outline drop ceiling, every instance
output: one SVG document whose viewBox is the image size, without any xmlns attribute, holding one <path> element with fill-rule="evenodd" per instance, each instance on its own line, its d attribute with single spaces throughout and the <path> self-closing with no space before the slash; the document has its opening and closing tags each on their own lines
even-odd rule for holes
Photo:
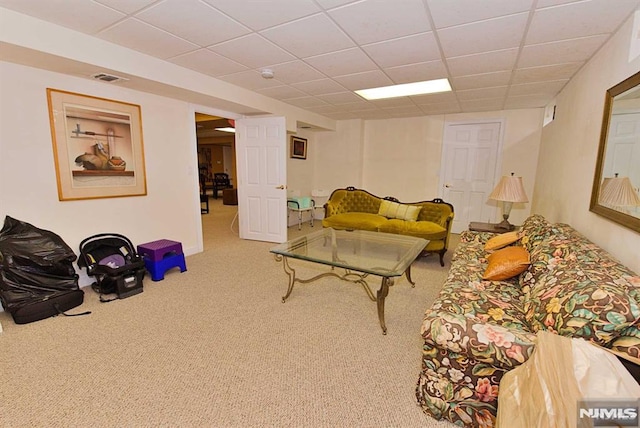
<svg viewBox="0 0 640 428">
<path fill-rule="evenodd" d="M 334 119 L 372 119 L 508 109 L 544 107 L 640 5 L 640 0 L 255 0 L 0 0 L 0 6 L 106 40 Z M 454 92 L 371 101 L 362 100 L 353 90 L 448 77 Z M 274 77 L 266 80 L 260 74 L 265 69 L 273 70 Z"/>
</svg>

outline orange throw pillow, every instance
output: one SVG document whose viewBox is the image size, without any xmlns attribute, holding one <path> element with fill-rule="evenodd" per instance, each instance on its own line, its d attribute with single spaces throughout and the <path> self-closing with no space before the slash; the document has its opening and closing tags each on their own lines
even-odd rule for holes
<svg viewBox="0 0 640 428">
<path fill-rule="evenodd" d="M 505 247 L 517 241 L 521 238 L 520 232 L 516 231 L 506 232 L 491 238 L 486 242 L 484 249 L 488 251 L 495 250 Z"/>
<path fill-rule="evenodd" d="M 530 256 L 528 252 L 524 247 L 516 246 L 512 246 L 498 250 L 491 254 L 488 258 L 489 263 L 482 278 L 486 280 L 503 280 L 511 278 L 520 274 L 526 270 L 530 264 Z"/>
</svg>

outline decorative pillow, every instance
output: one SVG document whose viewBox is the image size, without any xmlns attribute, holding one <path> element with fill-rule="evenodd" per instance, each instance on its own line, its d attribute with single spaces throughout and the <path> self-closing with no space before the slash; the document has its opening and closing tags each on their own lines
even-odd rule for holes
<svg viewBox="0 0 640 428">
<path fill-rule="evenodd" d="M 398 203 L 386 200 L 383 200 L 381 203 L 378 214 L 391 219 L 398 219 L 410 221 L 416 221 L 422 207 L 403 204 Z"/>
<path fill-rule="evenodd" d="M 380 215 L 389 218 L 394 218 L 395 214 L 397 211 L 399 204 L 391 201 L 386 200 L 382 200 L 380 206 L 378 213 L 378 215 Z"/>
<path fill-rule="evenodd" d="M 519 240 L 521 236 L 520 232 L 516 231 L 506 232 L 489 239 L 486 243 L 484 249 L 488 251 L 497 250 L 513 243 Z"/>
<path fill-rule="evenodd" d="M 518 246 L 512 246 L 498 250 L 487 257 L 489 263 L 482 278 L 486 280 L 505 280 L 517 276 L 526 270 L 530 264 L 530 257 L 529 253 L 525 248 Z"/>
</svg>

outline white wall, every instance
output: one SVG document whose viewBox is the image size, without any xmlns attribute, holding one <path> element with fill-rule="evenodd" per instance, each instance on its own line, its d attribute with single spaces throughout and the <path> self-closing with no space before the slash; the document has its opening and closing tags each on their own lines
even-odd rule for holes
<svg viewBox="0 0 640 428">
<path fill-rule="evenodd" d="M 116 232 L 129 237 L 135 245 L 164 238 L 181 242 L 186 255 L 202 250 L 202 244 L 193 107 L 183 102 L 117 87 L 117 84 L 106 84 L 0 61 L 0 186 L 0 222 L 7 215 L 59 234 L 77 253 L 80 241 L 89 236 L 103 232 Z M 47 87 L 141 105 L 148 196 L 60 202 L 58 198 L 46 93 Z M 80 285 L 85 285 L 91 282 L 82 269 Z"/>
<path fill-rule="evenodd" d="M 499 167 L 503 174 L 514 172 L 522 176 L 526 192 L 531 200 L 537 167 L 537 158 L 540 144 L 543 109 L 514 110 L 395 119 L 362 121 L 358 120 L 338 121 L 336 132 L 316 132 L 316 148 L 314 181 L 316 188 L 334 189 L 351 185 L 362 188 L 378 196 L 393 196 L 404 202 L 412 202 L 442 197 L 439 180 L 444 127 L 446 122 L 467 122 L 493 120 L 503 120 L 505 125 L 502 158 Z M 531 203 L 514 205 L 509 221 L 519 225 L 531 213 Z"/>
<path fill-rule="evenodd" d="M 568 223 L 597 244 L 603 247 L 624 264 L 636 272 L 640 272 L 640 234 L 618 225 L 589 211 L 589 207 L 598 148 L 606 90 L 640 70 L 640 57 L 628 63 L 632 17 L 570 82 L 557 98 L 556 119 L 544 128 L 534 195 L 533 211 L 544 215 L 551 221 Z"/>
</svg>

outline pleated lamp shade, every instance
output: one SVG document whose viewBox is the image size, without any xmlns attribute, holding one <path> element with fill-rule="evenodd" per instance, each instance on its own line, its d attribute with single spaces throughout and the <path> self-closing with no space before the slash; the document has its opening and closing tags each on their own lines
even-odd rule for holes
<svg viewBox="0 0 640 428">
<path fill-rule="evenodd" d="M 629 178 L 627 177 L 616 177 L 604 178 L 601 188 L 599 200 L 602 205 L 617 207 L 627 207 L 640 206 L 640 198 L 634 188 Z"/>
<path fill-rule="evenodd" d="M 512 175 L 510 176 L 503 176 L 498 184 L 489 196 L 490 199 L 507 202 L 529 202 L 523 186 L 522 177 L 517 177 Z"/>
</svg>

